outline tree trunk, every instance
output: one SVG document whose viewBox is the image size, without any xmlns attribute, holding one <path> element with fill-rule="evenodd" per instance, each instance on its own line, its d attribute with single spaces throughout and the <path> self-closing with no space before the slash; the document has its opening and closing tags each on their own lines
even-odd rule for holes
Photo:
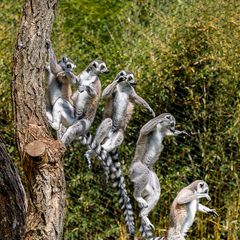
<svg viewBox="0 0 240 240">
<path fill-rule="evenodd" d="M 25 221 L 26 217 L 25 194 L 19 175 L 12 161 L 8 156 L 1 137 L 0 138 L 0 239 L 7 239 L 9 240 L 22 239 L 24 232 Z"/>
<path fill-rule="evenodd" d="M 44 240 L 61 239 L 63 230 L 63 226 L 65 195 L 65 183 L 63 165 L 61 159 L 64 152 L 64 148 L 62 144 L 53 138 L 48 128 L 45 113 L 45 67 L 47 54 L 46 43 L 50 36 L 57 0 L 25 0 L 24 10 L 15 50 L 13 72 L 12 91 L 14 110 L 14 118 L 16 126 L 16 133 L 18 148 L 23 166 L 27 179 L 27 193 L 28 203 L 25 239 L 33 240 L 38 239 Z"/>
</svg>

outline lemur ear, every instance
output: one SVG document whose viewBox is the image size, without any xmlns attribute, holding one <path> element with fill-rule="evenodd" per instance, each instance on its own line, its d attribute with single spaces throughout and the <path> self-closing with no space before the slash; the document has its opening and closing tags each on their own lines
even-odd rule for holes
<svg viewBox="0 0 240 240">
<path fill-rule="evenodd" d="M 68 58 L 64 56 L 62 59 L 64 63 L 65 61 L 65 64 L 68 60 Z"/>
<path fill-rule="evenodd" d="M 126 75 L 126 72 L 122 70 L 119 75 L 122 76 Z"/>
<path fill-rule="evenodd" d="M 97 68 L 97 63 L 95 62 L 93 62 L 92 66 L 96 68 Z"/>
</svg>

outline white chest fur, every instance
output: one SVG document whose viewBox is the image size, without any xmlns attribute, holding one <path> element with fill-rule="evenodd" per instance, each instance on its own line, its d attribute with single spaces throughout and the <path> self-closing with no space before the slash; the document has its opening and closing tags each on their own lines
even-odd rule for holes
<svg viewBox="0 0 240 240">
<path fill-rule="evenodd" d="M 198 200 L 194 200 L 188 204 L 187 209 L 188 212 L 187 217 L 182 227 L 181 233 L 184 235 L 192 225 L 194 221 L 195 215 L 197 210 L 198 204 Z"/>
<path fill-rule="evenodd" d="M 115 126 L 118 126 L 120 122 L 124 119 L 127 109 L 129 102 L 129 94 L 123 91 L 122 90 L 118 85 L 114 101 L 113 102 L 113 117 L 112 115 L 113 121 Z"/>
<path fill-rule="evenodd" d="M 147 146 L 147 150 L 145 154 L 143 162 L 148 166 L 150 167 L 156 162 L 159 157 L 160 154 L 163 149 L 163 147 L 162 142 L 164 137 L 162 133 L 156 129 L 149 138 Z"/>
</svg>

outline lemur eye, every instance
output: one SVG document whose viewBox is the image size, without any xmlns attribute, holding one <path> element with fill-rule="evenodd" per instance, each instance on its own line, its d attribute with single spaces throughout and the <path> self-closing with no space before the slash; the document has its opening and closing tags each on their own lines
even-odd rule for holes
<svg viewBox="0 0 240 240">
<path fill-rule="evenodd" d="M 101 65 L 100 69 L 103 70 L 105 69 L 105 66 L 103 65 Z"/>
<path fill-rule="evenodd" d="M 200 183 L 200 188 L 203 188 L 204 184 L 205 183 Z"/>
<path fill-rule="evenodd" d="M 129 76 L 128 79 L 131 80 L 134 78 L 131 76 Z"/>
<path fill-rule="evenodd" d="M 66 68 L 72 68 L 72 65 L 70 64 L 65 65 L 68 67 Z"/>
<path fill-rule="evenodd" d="M 120 74 L 120 76 L 124 76 L 125 74 L 125 72 L 121 71 Z"/>
<path fill-rule="evenodd" d="M 170 120 L 171 119 L 170 115 L 166 115 L 165 119 L 166 118 Z"/>
</svg>

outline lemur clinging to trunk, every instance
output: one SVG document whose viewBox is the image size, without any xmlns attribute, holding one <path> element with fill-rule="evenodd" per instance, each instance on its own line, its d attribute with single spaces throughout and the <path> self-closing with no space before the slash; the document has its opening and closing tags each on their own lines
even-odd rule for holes
<svg viewBox="0 0 240 240">
<path fill-rule="evenodd" d="M 73 61 L 66 57 L 64 57 L 58 62 L 57 62 L 55 54 L 51 46 L 51 44 L 49 40 L 46 43 L 48 54 L 49 61 L 47 65 L 46 64 L 46 68 L 48 75 L 48 83 L 46 105 L 46 109 L 47 117 L 52 120 L 52 113 L 53 107 L 56 102 L 59 98 L 61 98 L 67 101 L 71 102 L 71 97 L 72 93 L 71 84 L 76 83 L 76 76 L 72 73 L 73 69 L 77 66 L 73 63 Z"/>
<path fill-rule="evenodd" d="M 52 119 L 49 119 L 49 122 L 52 127 L 57 130 L 61 127 L 61 123 L 67 129 L 61 138 L 61 140 L 66 147 L 74 140 L 86 134 L 94 120 L 101 94 L 101 82 L 99 76 L 102 73 L 107 73 L 108 71 L 105 63 L 100 60 L 96 60 L 91 63 L 80 75 L 76 77 L 78 88 L 72 96 L 71 99 L 73 101 L 73 105 L 68 101 L 62 98 L 58 98 L 54 105 L 53 110 Z"/>
</svg>

